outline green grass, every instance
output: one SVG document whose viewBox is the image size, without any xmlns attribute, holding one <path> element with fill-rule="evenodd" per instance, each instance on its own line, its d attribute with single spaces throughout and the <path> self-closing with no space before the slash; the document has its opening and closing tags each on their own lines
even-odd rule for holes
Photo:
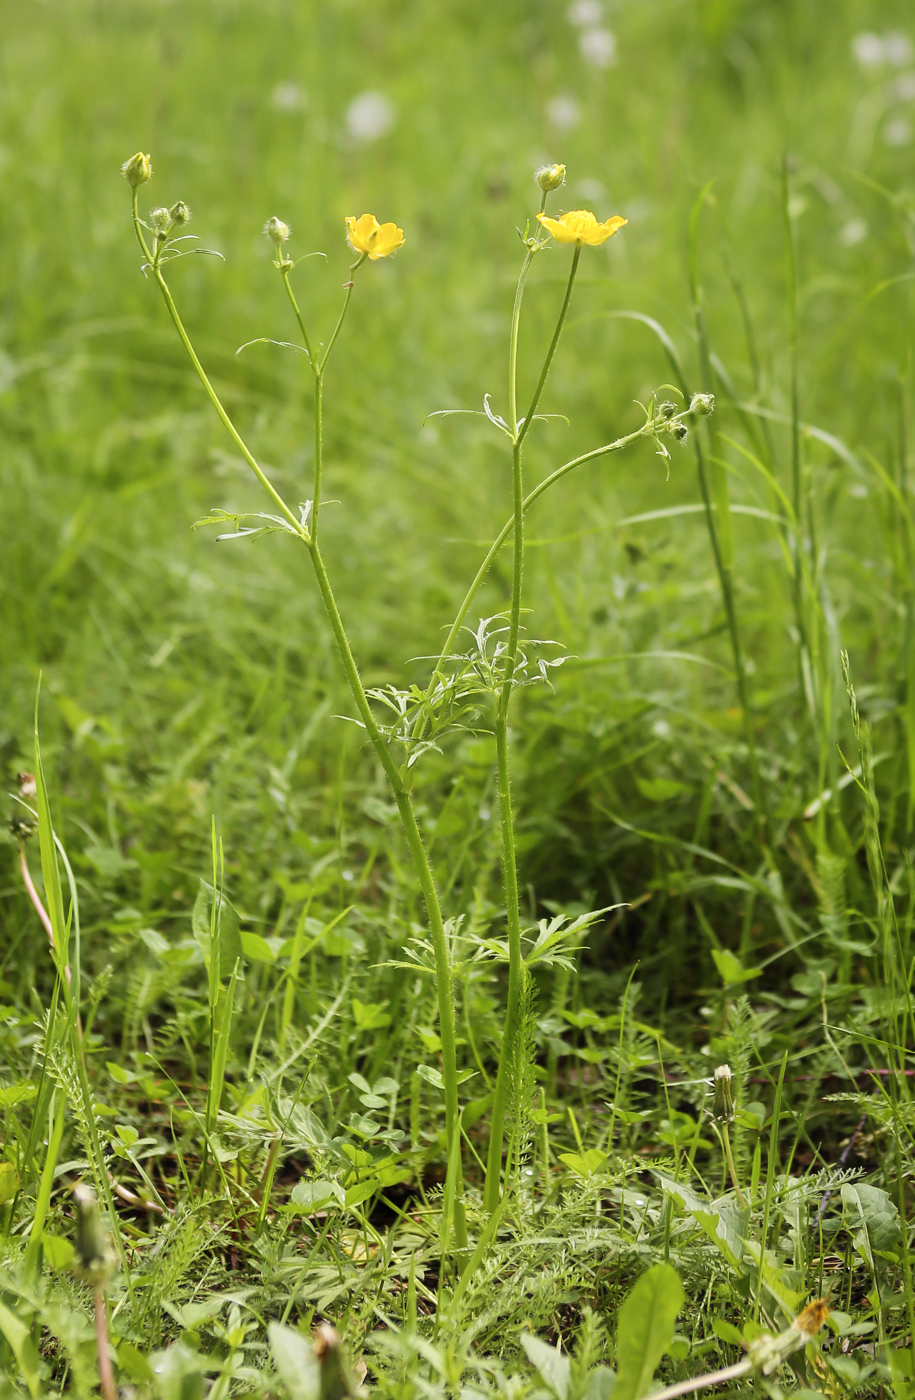
<svg viewBox="0 0 915 1400">
<path fill-rule="evenodd" d="M 0 753 L 8 789 L 34 764 L 35 690 L 50 807 L 27 851 L 33 878 L 53 905 L 50 819 L 71 862 L 80 915 L 68 932 L 79 992 L 67 993 L 21 878 L 16 836 L 0 847 L 0 1112 L 0 1394 L 91 1395 L 98 1383 L 91 1280 L 73 1274 L 74 1183 L 121 1187 L 155 1204 L 102 1210 L 118 1265 L 107 1281 L 110 1332 L 124 1396 L 267 1395 L 339 1398 L 357 1382 L 313 1361 L 311 1327 L 332 1320 L 370 1386 L 393 1398 L 535 1392 L 569 1400 L 644 1393 L 735 1364 L 762 1327 L 777 1333 L 831 1285 L 832 1321 L 821 1338 L 760 1384 L 771 1394 L 911 1395 L 915 1299 L 911 1276 L 913 818 L 915 787 L 909 312 L 913 221 L 908 64 L 862 70 L 851 39 L 909 25 L 905 4 L 620 3 L 607 9 L 620 61 L 589 67 L 560 3 L 97 3 L 0 5 L 0 506 Z M 211 509 L 269 508 L 205 400 L 137 256 L 119 164 L 137 148 L 153 152 L 152 203 L 187 200 L 203 243 L 226 258 L 184 260 L 169 276 L 185 322 L 224 402 L 290 502 L 305 498 L 311 474 L 311 381 L 291 355 L 243 341 L 295 333 L 261 227 L 275 213 L 293 226 L 295 252 L 325 251 L 294 274 L 310 324 L 330 333 L 348 266 L 342 217 L 368 209 L 405 227 L 406 248 L 363 273 L 327 381 L 323 550 L 367 685 L 422 681 L 488 544 L 511 512 L 510 453 L 483 419 L 426 417 L 439 408 L 505 406 L 508 324 L 538 163 L 563 159 L 570 173 L 557 205 L 628 215 L 629 227 L 583 263 L 543 411 L 524 453 L 528 487 L 573 456 L 638 427 L 647 396 L 677 373 L 648 316 L 672 338 L 687 390 L 714 389 L 719 407 L 666 468 L 647 442 L 574 472 L 528 513 L 525 585 L 531 635 L 560 639 L 571 656 L 546 689 L 520 692 L 511 718 L 519 871 L 526 922 L 623 904 L 593 927 L 573 963 L 527 979 L 521 1045 L 513 1052 L 506 1195 L 496 1218 L 481 1208 L 488 1103 L 501 1049 L 506 983 L 495 964 L 469 961 L 482 940 L 505 937 L 494 744 L 485 733 L 453 737 L 418 766 L 414 798 L 454 939 L 471 1258 L 455 1253 L 432 978 L 403 968 L 426 915 L 390 795 L 355 714 L 303 551 L 284 538 L 221 544 L 188 526 Z M 522 398 L 529 394 L 562 296 L 568 260 L 555 248 L 535 260 L 521 330 Z M 730 1181 L 707 1080 L 723 1060 L 734 1070 L 737 1116 L 729 1130 L 744 1209 Z M 346 134 L 348 104 L 363 91 L 383 92 L 397 117 L 388 135 L 364 145 Z M 508 607 L 512 557 L 504 550 L 469 618 Z M 693 448 L 700 441 L 723 565 L 716 569 Z M 731 596 L 749 690 L 742 718 L 725 599 Z M 557 96 L 579 103 L 580 123 L 560 133 L 547 114 Z M 795 500 L 801 513 L 798 581 L 788 520 Z M 783 161 L 797 280 L 788 276 Z M 654 1342 L 634 1325 L 653 1308 L 662 1320 Z M 60 925 L 73 893 L 61 866 Z M 214 881 L 213 820 L 225 857 Z"/>
</svg>

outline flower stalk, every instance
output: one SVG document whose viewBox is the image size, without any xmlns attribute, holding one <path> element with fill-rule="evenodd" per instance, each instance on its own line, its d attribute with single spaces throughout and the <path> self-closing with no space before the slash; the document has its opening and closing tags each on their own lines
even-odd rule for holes
<svg viewBox="0 0 915 1400">
<path fill-rule="evenodd" d="M 322 355 L 316 353 L 288 278 L 292 265 L 279 250 L 289 231 L 277 220 L 271 220 L 267 230 L 278 249 L 277 264 L 301 332 L 315 382 L 315 457 L 314 494 L 310 526 L 293 512 L 273 486 L 238 431 L 205 372 L 179 314 L 161 267 L 165 243 L 157 231 L 152 250 L 147 243 L 137 207 L 137 189 L 132 185 L 133 220 L 138 241 L 154 277 L 181 342 L 214 410 L 256 477 L 309 552 L 318 587 L 359 716 L 388 779 L 417 871 L 426 907 L 434 951 L 449 1163 L 456 1162 L 456 1180 L 452 1183 L 454 1194 L 454 1238 L 458 1251 L 466 1251 L 467 1239 L 460 1152 L 451 1149 L 461 1139 L 452 968 L 447 936 L 432 867 L 423 842 L 408 789 L 374 717 L 351 647 L 317 539 L 323 460 L 323 383 L 326 366 L 344 323 L 354 287 L 353 275 L 367 258 L 373 261 L 394 251 L 404 241 L 401 230 L 399 242 L 388 232 L 394 225 L 379 226 L 384 237 L 372 240 L 371 247 L 360 247 L 360 240 L 369 241 L 372 231 L 365 232 L 366 215 L 349 227 L 349 243 L 359 255 L 352 267 L 340 315 Z M 280 236 L 272 228 L 279 224 Z"/>
</svg>

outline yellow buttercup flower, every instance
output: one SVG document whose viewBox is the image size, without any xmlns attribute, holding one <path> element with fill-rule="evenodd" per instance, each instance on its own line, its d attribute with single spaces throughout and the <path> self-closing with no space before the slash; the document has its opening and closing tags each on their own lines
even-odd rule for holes
<svg viewBox="0 0 915 1400">
<path fill-rule="evenodd" d="M 355 251 L 368 256 L 371 261 L 390 255 L 405 243 L 403 230 L 393 223 L 380 224 L 373 214 L 364 214 L 358 218 L 348 215 L 345 220 L 349 245 Z"/>
<path fill-rule="evenodd" d="M 598 222 L 593 212 L 582 210 L 567 211 L 557 219 L 551 218 L 542 213 L 538 213 L 537 218 L 557 242 L 582 246 L 600 246 L 621 228 L 627 224 L 628 220 L 619 216 L 613 216 L 602 223 Z"/>
</svg>

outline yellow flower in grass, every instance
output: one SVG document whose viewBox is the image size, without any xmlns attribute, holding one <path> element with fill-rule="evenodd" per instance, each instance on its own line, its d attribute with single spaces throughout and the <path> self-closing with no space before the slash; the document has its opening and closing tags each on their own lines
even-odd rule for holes
<svg viewBox="0 0 915 1400">
<path fill-rule="evenodd" d="M 386 257 L 401 247 L 405 241 L 402 229 L 392 222 L 380 224 L 373 214 L 364 214 L 358 218 L 348 215 L 345 220 L 347 228 L 347 241 L 354 251 L 368 256 L 371 261 Z"/>
<path fill-rule="evenodd" d="M 551 218 L 542 213 L 538 213 L 537 218 L 557 242 L 582 246 L 600 246 L 621 228 L 627 224 L 628 220 L 619 216 L 612 216 L 602 223 L 598 221 L 592 212 L 583 210 L 575 210 L 564 213 L 557 219 Z"/>
</svg>

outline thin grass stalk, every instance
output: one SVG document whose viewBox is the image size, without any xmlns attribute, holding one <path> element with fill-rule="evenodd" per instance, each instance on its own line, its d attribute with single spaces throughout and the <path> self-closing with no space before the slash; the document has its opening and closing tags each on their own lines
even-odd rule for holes
<svg viewBox="0 0 915 1400">
<path fill-rule="evenodd" d="M 712 443 L 712 467 L 716 475 L 715 503 L 717 508 L 717 523 L 713 509 L 707 467 L 699 431 L 693 433 L 699 483 L 705 509 L 706 522 L 724 606 L 735 671 L 739 703 L 750 772 L 753 798 L 762 844 L 769 860 L 769 817 L 760 771 L 753 727 L 750 688 L 739 625 L 733 585 L 734 543 L 727 477 Z M 714 384 L 701 284 L 699 280 L 697 240 L 699 215 L 712 185 L 708 185 L 699 195 L 691 212 L 689 231 L 689 271 L 690 293 L 699 349 L 700 369 L 704 391 L 712 392 Z M 685 382 L 680 386 L 686 394 Z"/>
</svg>

